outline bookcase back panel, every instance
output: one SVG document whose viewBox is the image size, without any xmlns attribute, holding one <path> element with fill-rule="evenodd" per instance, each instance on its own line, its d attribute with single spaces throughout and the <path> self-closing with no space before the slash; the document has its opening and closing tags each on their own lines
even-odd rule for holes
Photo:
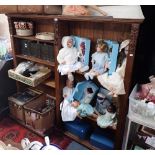
<svg viewBox="0 0 155 155">
<path fill-rule="evenodd" d="M 117 41 L 121 42 L 122 41 L 130 38 L 131 29 L 131 25 L 127 24 L 111 23 L 101 23 L 83 22 L 70 22 L 69 28 L 70 32 L 70 35 L 77 35 L 83 37 L 85 37 L 91 39 L 91 49 L 94 50 L 95 50 L 96 40 L 100 38 L 105 39 Z"/>
</svg>

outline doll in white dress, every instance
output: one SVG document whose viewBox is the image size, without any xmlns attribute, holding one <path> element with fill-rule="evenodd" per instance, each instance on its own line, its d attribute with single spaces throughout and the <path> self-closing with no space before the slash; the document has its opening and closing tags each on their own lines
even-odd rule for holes
<svg viewBox="0 0 155 155">
<path fill-rule="evenodd" d="M 103 74 L 106 70 L 107 72 L 108 60 L 109 60 L 108 57 L 108 46 L 106 42 L 105 43 L 103 39 L 99 39 L 97 42 L 96 49 L 97 51 L 93 54 L 92 55 L 92 61 L 91 59 L 92 65 L 92 69 L 84 75 L 87 80 L 89 80 L 90 77 L 91 81 L 94 77 L 95 76 L 97 76 Z"/>
<path fill-rule="evenodd" d="M 68 75 L 68 79 L 72 81 L 73 81 L 74 77 L 73 78 L 72 72 L 74 72 L 79 69 L 80 69 L 82 65 L 81 62 L 78 62 L 78 51 L 76 47 L 74 47 L 75 43 L 74 38 L 70 36 L 64 36 L 62 39 L 62 44 L 63 48 L 61 49 L 60 50 L 57 56 L 57 60 L 59 64 L 58 66 L 58 70 L 61 74 L 62 75 Z"/>
</svg>

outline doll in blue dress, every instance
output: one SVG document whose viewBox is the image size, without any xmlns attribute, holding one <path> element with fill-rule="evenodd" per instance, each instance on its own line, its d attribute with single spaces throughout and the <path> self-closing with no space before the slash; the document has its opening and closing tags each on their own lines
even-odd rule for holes
<svg viewBox="0 0 155 155">
<path fill-rule="evenodd" d="M 91 59 L 92 65 L 92 69 L 84 75 L 87 80 L 91 79 L 91 81 L 94 77 L 95 76 L 101 75 L 102 74 L 107 71 L 108 61 L 109 61 L 108 54 L 108 44 L 106 42 L 105 43 L 103 39 L 99 39 L 97 42 L 96 49 L 97 51 L 93 54 L 92 55 L 92 61 Z"/>
</svg>

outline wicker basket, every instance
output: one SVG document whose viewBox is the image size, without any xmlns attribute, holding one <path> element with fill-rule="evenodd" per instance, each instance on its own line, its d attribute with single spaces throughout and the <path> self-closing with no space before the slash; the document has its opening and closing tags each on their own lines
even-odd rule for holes
<svg viewBox="0 0 155 155">
<path fill-rule="evenodd" d="M 23 108 L 24 105 L 32 100 L 33 100 L 42 94 L 42 92 L 37 91 L 30 89 L 26 89 L 25 91 L 21 92 L 19 92 L 13 95 L 8 98 L 9 102 L 9 107 L 11 116 L 14 116 L 12 117 L 21 121 L 25 122 L 25 118 Z M 29 98 L 26 98 L 26 95 L 24 98 L 24 94 L 30 95 L 29 96 Z"/>
<path fill-rule="evenodd" d="M 50 128 L 54 126 L 55 118 L 55 103 L 53 99 L 52 99 L 47 95 L 43 94 L 35 100 L 32 100 L 34 101 L 27 103 L 29 104 L 24 105 L 25 118 L 26 124 L 27 125 L 35 129 L 46 131 Z M 50 105 L 45 111 L 40 111 L 43 107 L 46 108 L 47 106 L 47 102 L 51 104 Z"/>
<path fill-rule="evenodd" d="M 9 71 L 8 69 L 8 74 L 10 78 L 14 79 L 30 86 L 35 87 L 45 80 L 50 77 L 51 73 L 51 70 L 49 69 L 45 69 L 47 70 L 42 71 L 40 77 L 34 78 L 26 77 L 22 75 L 15 72 L 14 69 L 10 69 Z"/>
</svg>

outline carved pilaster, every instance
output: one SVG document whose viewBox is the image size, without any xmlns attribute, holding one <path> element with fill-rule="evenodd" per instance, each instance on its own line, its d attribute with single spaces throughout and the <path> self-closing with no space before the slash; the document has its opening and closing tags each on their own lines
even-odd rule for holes
<svg viewBox="0 0 155 155">
<path fill-rule="evenodd" d="M 131 39 L 129 51 L 129 54 L 134 54 L 135 52 L 137 40 L 139 29 L 139 24 L 132 24 L 131 29 L 131 38 L 129 39 Z"/>
</svg>

